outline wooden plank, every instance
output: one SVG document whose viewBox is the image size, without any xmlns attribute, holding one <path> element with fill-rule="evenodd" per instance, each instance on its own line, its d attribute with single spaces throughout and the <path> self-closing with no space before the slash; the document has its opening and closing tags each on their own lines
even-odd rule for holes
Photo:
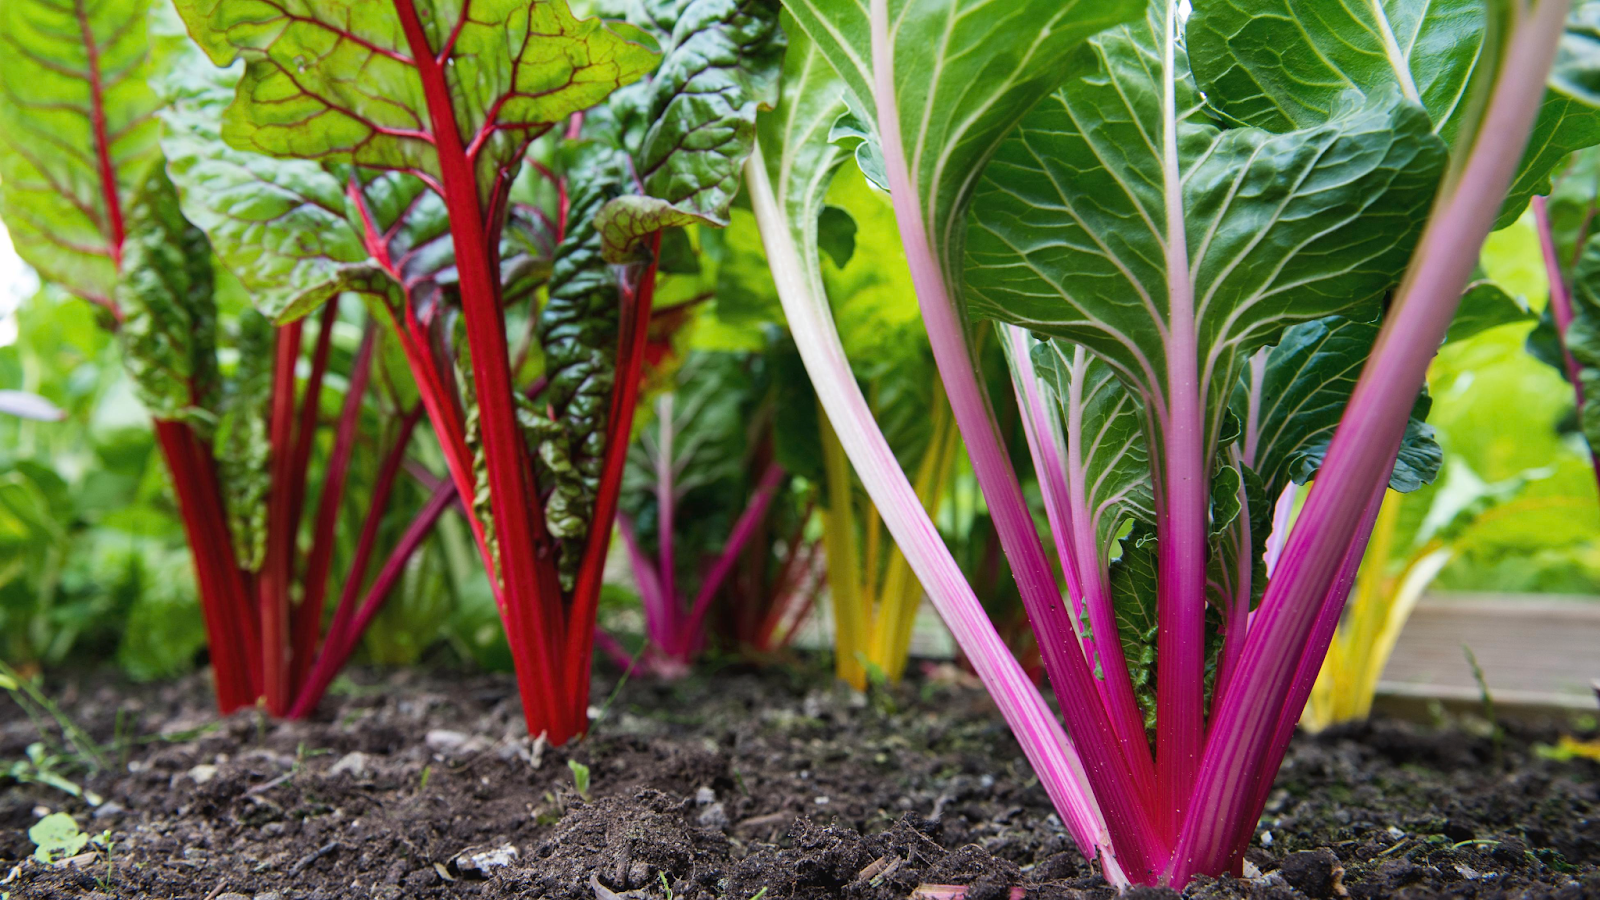
<svg viewBox="0 0 1600 900">
<path fill-rule="evenodd" d="M 1542 595 L 1430 595 L 1421 600 L 1401 635 L 1378 686 L 1380 693 L 1400 696 L 1475 699 L 1480 692 L 1462 647 L 1470 648 L 1478 660 L 1492 695 L 1508 703 L 1594 708 L 1594 682 L 1600 679 L 1600 598 L 1578 598 Z"/>
</svg>

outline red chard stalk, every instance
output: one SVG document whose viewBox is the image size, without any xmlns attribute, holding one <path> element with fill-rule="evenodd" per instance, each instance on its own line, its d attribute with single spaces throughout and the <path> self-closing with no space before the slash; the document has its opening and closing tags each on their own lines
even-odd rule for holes
<svg viewBox="0 0 1600 900">
<path fill-rule="evenodd" d="M 315 0 L 291 12 L 217 0 L 180 0 L 178 10 L 195 41 L 217 66 L 243 60 L 243 74 L 213 71 L 208 95 L 195 104 L 221 122 L 220 134 L 172 156 L 193 215 L 259 292 L 256 306 L 285 325 L 344 291 L 360 292 L 385 311 L 412 371 L 456 490 L 464 498 L 508 635 L 529 730 L 558 744 L 586 730 L 595 609 L 629 441 L 650 317 L 660 230 L 692 221 L 724 225 L 759 107 L 773 105 L 781 43 L 773 11 L 764 4 L 695 0 L 640 5 L 635 23 L 576 19 L 561 0 L 361 3 Z M 524 323 L 541 353 L 512 348 L 512 319 Z M 232 189 L 263 197 L 248 211 L 222 198 Z M 262 229 L 278 237 L 275 255 L 258 252 Z M 543 286 L 549 298 L 536 308 L 535 291 Z M 199 130 L 173 131 L 179 143 Z"/>
</svg>

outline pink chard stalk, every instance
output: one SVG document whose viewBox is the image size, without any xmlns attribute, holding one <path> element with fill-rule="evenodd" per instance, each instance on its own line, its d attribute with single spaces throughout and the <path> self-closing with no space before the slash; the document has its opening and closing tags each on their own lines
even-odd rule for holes
<svg viewBox="0 0 1600 900">
<path fill-rule="evenodd" d="M 1434 477 L 1442 456 L 1426 424 L 1425 370 L 1450 325 L 1488 230 L 1515 217 L 1569 154 L 1600 138 L 1591 133 L 1592 2 L 1575 15 L 1550 89 L 1545 82 L 1568 16 L 1566 0 L 1490 3 L 1475 21 L 1424 19 L 1412 29 L 1453 29 L 1396 42 L 1384 6 L 1364 6 L 1336 35 L 1308 1 L 1286 4 L 1296 19 L 1255 17 L 1239 3 L 1195 0 L 1186 16 L 1177 1 L 1026 2 L 1004 17 L 979 0 L 786 3 L 805 44 L 793 37 L 784 101 L 746 175 L 791 328 L 840 438 L 946 621 L 992 692 L 1087 855 L 1097 853 L 1112 881 L 1183 886 L 1194 876 L 1236 870 L 1341 612 L 1385 489 L 1412 490 Z M 887 188 L 942 379 L 1026 605 L 1071 741 L 1029 716 L 1038 698 L 1018 685 L 986 622 L 976 621 L 925 516 L 904 499 L 903 479 L 850 378 L 815 267 L 816 218 L 843 135 L 866 174 Z M 974 318 L 998 321 L 1068 593 L 1057 584 L 973 362 Z M 1293 485 L 1317 479 L 1268 581 L 1264 556 Z"/>
<path fill-rule="evenodd" d="M 636 659 L 616 644 L 611 655 L 626 669 L 666 679 L 685 675 L 707 645 L 707 619 L 746 550 L 764 551 L 756 542 L 758 534 L 770 534 L 774 503 L 789 479 L 772 456 L 772 440 L 757 423 L 765 421 L 768 433 L 774 411 L 764 403 L 765 387 L 750 369 L 758 358 L 747 354 L 690 353 L 674 374 L 674 388 L 654 398 L 655 416 L 633 449 L 618 522 L 640 593 L 647 642 Z M 785 550 L 791 559 L 801 548 L 793 540 Z M 646 544 L 655 543 L 653 560 Z"/>
</svg>

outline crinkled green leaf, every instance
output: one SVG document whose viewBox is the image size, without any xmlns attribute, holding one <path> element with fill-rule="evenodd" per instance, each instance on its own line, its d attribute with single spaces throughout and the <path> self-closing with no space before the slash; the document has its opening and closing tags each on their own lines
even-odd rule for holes
<svg viewBox="0 0 1600 900">
<path fill-rule="evenodd" d="M 1110 367 L 1083 348 L 1053 340 L 1036 345 L 1033 354 L 1036 371 L 1059 409 L 1064 433 L 1063 447 L 1069 482 L 1080 476 L 1085 489 L 1084 498 L 1102 555 L 1108 559 L 1117 536 L 1129 520 L 1154 525 L 1155 514 L 1143 413 L 1136 397 L 1124 387 Z"/>
<path fill-rule="evenodd" d="M 264 315 L 248 309 L 238 320 L 234 342 L 239 361 L 230 381 L 215 439 L 223 490 L 227 501 L 229 525 L 240 565 L 254 572 L 264 560 L 267 531 L 267 501 L 271 486 L 270 467 L 271 447 L 268 432 L 268 418 L 272 395 L 276 330 Z"/>
<path fill-rule="evenodd" d="M 1161 403 L 1174 379 L 1197 378 L 1205 389 L 1207 443 L 1215 443 L 1239 371 L 1253 349 L 1275 343 L 1293 323 L 1352 309 L 1374 309 L 1402 273 L 1430 206 L 1447 154 L 1422 110 L 1390 91 L 1343 109 L 1325 123 L 1278 135 L 1258 128 L 1232 128 L 1210 117 L 1188 69 L 1178 32 L 1176 2 L 1156 2 L 1145 21 L 1107 31 L 1089 42 L 1065 84 L 1027 115 L 989 164 L 975 198 L 966 251 L 971 311 L 1083 345 L 1109 363 L 1149 408 Z M 1192 316 L 1199 371 L 1169 373 L 1168 340 Z M 1168 209 L 1168 195 L 1181 198 L 1181 209 Z M 1159 432 L 1160 416 L 1147 426 Z"/>
<path fill-rule="evenodd" d="M 622 189 L 629 164 L 623 152 L 593 143 L 579 154 L 567 174 L 572 184 L 567 234 L 556 252 L 547 301 L 538 314 L 537 335 L 545 354 L 548 385 L 541 399 L 556 413 L 553 426 L 542 426 L 533 450 L 540 460 L 556 460 L 564 468 L 555 484 L 541 484 L 542 489 L 555 489 L 546 505 L 547 518 L 553 512 L 561 519 L 581 513 L 588 520 L 583 498 L 596 492 L 604 455 L 610 397 L 615 377 L 620 289 L 615 270 L 603 261 L 604 240 L 597 212 Z M 561 567 L 564 574 L 574 573 L 581 559 L 583 536 L 561 541 Z M 582 476 L 583 488 L 568 477 L 572 472 Z"/>
<path fill-rule="evenodd" d="M 437 126 L 428 113 L 423 86 L 395 4 L 346 0 L 177 0 L 176 7 L 198 43 L 218 66 L 244 59 L 245 71 L 222 121 L 222 135 L 231 146 L 279 157 L 352 162 L 368 167 L 440 174 L 431 134 Z M 657 58 L 650 48 L 597 19 L 576 20 L 562 0 L 401 0 L 414 5 L 433 56 L 443 57 L 459 137 L 475 155 L 479 188 L 486 202 L 500 174 L 513 171 L 527 142 L 554 123 L 591 106 L 650 70 Z"/>
<path fill-rule="evenodd" d="M 158 159 L 149 167 L 143 183 L 133 192 L 125 209 L 127 234 L 122 247 L 122 271 L 113 296 L 125 316 L 118 333 L 125 365 L 144 404 L 157 419 L 194 419 L 209 423 L 219 386 L 216 358 L 216 320 L 210 250 L 204 234 L 183 218 L 176 191 Z"/>
<path fill-rule="evenodd" d="M 1244 376 L 1236 384 L 1232 402 L 1233 412 L 1246 424 L 1241 443 L 1244 462 L 1260 474 L 1266 495 L 1275 498 L 1292 482 L 1307 483 L 1321 465 L 1336 428 L 1378 334 L 1379 325 L 1337 316 L 1291 327 L 1277 346 L 1260 352 L 1251 360 Z M 1425 394 L 1413 412 L 1389 486 L 1396 491 L 1412 491 L 1434 479 L 1442 462 L 1442 451 L 1433 437 L 1433 429 L 1424 423 L 1427 407 Z"/>
<path fill-rule="evenodd" d="M 742 167 L 755 141 L 757 111 L 775 108 L 786 42 L 778 24 L 778 5 L 772 0 L 650 0 L 633 10 L 634 24 L 658 35 L 664 55 L 646 90 L 629 93 L 637 105 L 632 114 L 647 125 L 637 147 L 631 146 L 642 196 L 619 197 L 600 212 L 608 262 L 629 262 L 643 238 L 665 228 L 697 221 L 720 226 L 728 224 L 727 211 L 738 189 Z"/>
<path fill-rule="evenodd" d="M 149 47 L 145 26 L 149 0 L 100 0 L 87 6 L 83 0 L 8 0 L 0 5 L 0 210 L 18 254 L 45 278 L 86 299 L 109 305 L 114 292 L 131 193 L 141 185 L 151 162 L 159 158 L 156 96 L 147 84 Z"/>
<path fill-rule="evenodd" d="M 1425 107 L 1444 141 L 1453 142 L 1474 111 L 1482 75 L 1491 68 L 1484 61 L 1486 11 L 1482 0 L 1362 0 L 1262 0 L 1196 0 L 1187 28 L 1187 42 L 1202 91 L 1224 115 L 1247 124 L 1283 131 L 1319 125 L 1350 92 L 1366 94 L 1392 89 Z M 1545 99 L 1497 226 L 1504 227 L 1516 219 L 1532 196 L 1548 192 L 1550 175 L 1572 151 L 1600 142 L 1600 119 L 1593 114 L 1598 95 L 1591 87 L 1600 82 L 1600 52 L 1595 29 L 1600 20 L 1600 4 L 1590 1 L 1575 10 Z"/>
</svg>

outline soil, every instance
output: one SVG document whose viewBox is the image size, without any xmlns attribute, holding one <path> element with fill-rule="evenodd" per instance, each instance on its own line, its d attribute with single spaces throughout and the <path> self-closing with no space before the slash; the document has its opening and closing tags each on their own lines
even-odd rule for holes
<svg viewBox="0 0 1600 900">
<path fill-rule="evenodd" d="M 606 705 L 589 739 L 558 750 L 526 740 L 511 678 L 419 672 L 358 672 L 311 722 L 273 722 L 249 711 L 218 721 L 200 676 L 167 685 L 133 686 L 103 679 L 49 686 L 66 714 L 105 744 L 112 764 L 98 775 L 69 774 L 105 799 L 96 808 L 51 787 L 0 778 L 0 892 L 15 898 L 167 898 L 283 900 L 536 897 L 557 900 L 906 899 L 922 885 L 962 885 L 968 898 L 1102 898 L 1114 893 L 1075 849 L 984 693 L 947 668 L 867 699 L 833 687 L 821 672 L 724 669 L 670 684 L 632 681 Z M 1198 879 L 1185 894 L 1197 898 L 1461 897 L 1600 898 L 1600 762 L 1544 759 L 1534 747 L 1555 741 L 1563 725 L 1505 723 L 1497 737 L 1482 723 L 1377 721 L 1294 742 L 1250 851 L 1246 878 Z M 108 845 L 52 867 L 34 860 L 27 829 L 49 810 L 73 813 L 84 833 L 108 832 Z M 19 760 L 40 733 L 13 702 L 0 700 L 0 761 Z M 579 793 L 571 763 L 587 766 L 587 798 Z M 1171 891 L 1142 889 L 1128 897 L 1172 897 Z"/>
</svg>

